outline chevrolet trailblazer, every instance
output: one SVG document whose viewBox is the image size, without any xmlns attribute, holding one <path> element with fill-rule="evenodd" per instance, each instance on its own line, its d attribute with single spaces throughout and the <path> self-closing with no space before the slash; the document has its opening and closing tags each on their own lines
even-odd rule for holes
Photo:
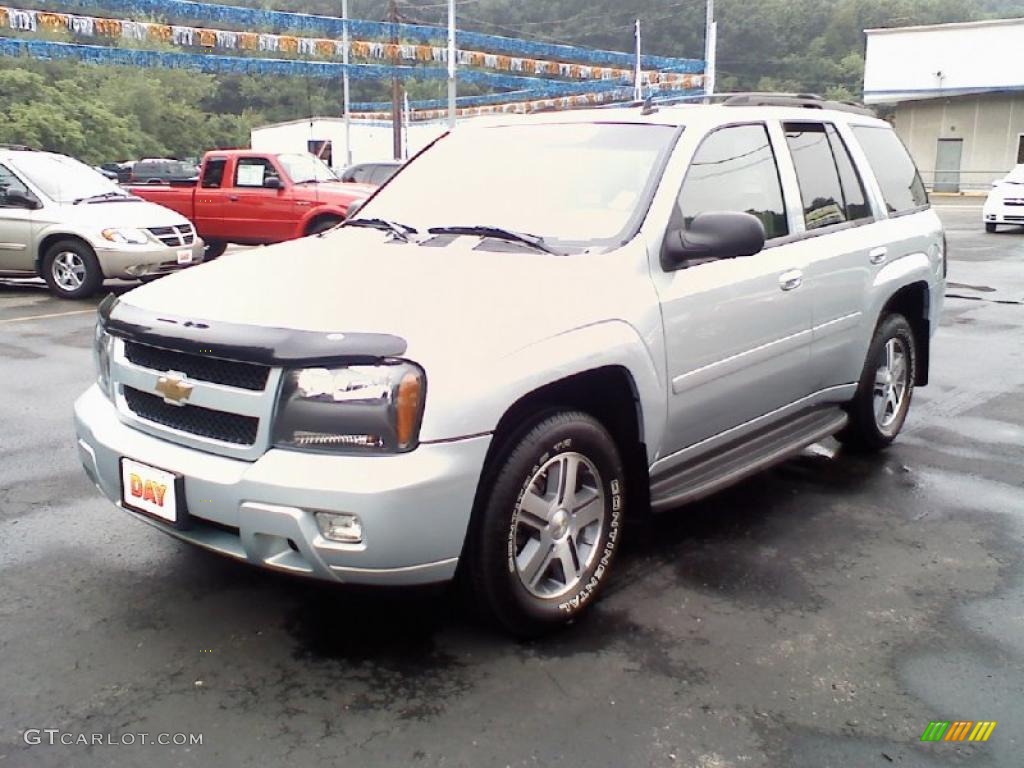
<svg viewBox="0 0 1024 768">
<path fill-rule="evenodd" d="M 769 97 L 725 104 L 569 112 L 460 128 L 424 151 L 339 229 L 202 266 L 104 302 L 96 330 L 97 381 L 75 404 L 78 444 L 86 472 L 113 504 L 169 534 L 240 561 L 324 580 L 391 586 L 461 579 L 485 614 L 513 633 L 532 634 L 579 616 L 611 577 L 616 553 L 634 515 L 681 507 L 834 435 L 851 449 L 873 451 L 889 446 L 904 426 L 915 388 L 928 382 L 930 339 L 938 324 L 945 281 L 945 240 L 913 162 L 889 125 L 847 105 L 808 100 L 784 106 Z"/>
</svg>

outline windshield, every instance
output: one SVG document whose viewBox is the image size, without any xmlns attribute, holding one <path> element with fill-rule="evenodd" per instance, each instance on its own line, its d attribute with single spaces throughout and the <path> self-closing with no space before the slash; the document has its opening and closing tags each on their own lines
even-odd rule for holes
<svg viewBox="0 0 1024 768">
<path fill-rule="evenodd" d="M 434 227 L 495 226 L 541 237 L 547 242 L 572 247 L 615 246 L 631 238 L 645 214 L 664 160 L 674 143 L 678 130 L 666 126 L 631 124 L 557 124 L 456 130 L 411 162 L 360 211 L 359 218 L 400 222 L 424 232 Z"/>
<path fill-rule="evenodd" d="M 329 167 L 318 158 L 310 154 L 281 154 L 278 158 L 292 182 L 296 184 L 311 182 L 318 182 L 337 181 L 337 177 Z"/>
<path fill-rule="evenodd" d="M 40 152 L 24 152 L 11 159 L 11 164 L 48 197 L 56 202 L 66 203 L 85 198 L 113 193 L 128 196 L 125 192 L 113 182 L 92 168 L 70 157 Z"/>
<path fill-rule="evenodd" d="M 1024 183 L 1024 164 L 1018 165 L 1005 177 L 1004 181 L 1015 183 Z"/>
</svg>

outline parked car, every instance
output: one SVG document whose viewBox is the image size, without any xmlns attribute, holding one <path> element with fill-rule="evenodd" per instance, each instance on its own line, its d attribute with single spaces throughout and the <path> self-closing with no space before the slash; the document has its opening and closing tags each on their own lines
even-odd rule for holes
<svg viewBox="0 0 1024 768">
<path fill-rule="evenodd" d="M 105 167 L 101 165 L 102 166 L 95 166 L 94 170 L 101 174 L 105 178 L 116 181 L 119 179 L 119 173 L 115 170 L 110 169 Z"/>
<path fill-rule="evenodd" d="M 343 171 L 340 178 L 345 182 L 364 183 L 380 187 L 385 183 L 402 167 L 403 163 L 396 161 L 379 161 L 353 165 Z"/>
<path fill-rule="evenodd" d="M 170 159 L 144 159 L 133 164 L 129 172 L 129 183 L 136 184 L 166 184 L 172 182 L 193 180 L 197 178 L 199 169 L 195 164 L 189 162 Z"/>
<path fill-rule="evenodd" d="M 163 275 L 202 261 L 204 246 L 190 223 L 179 214 L 129 194 L 89 166 L 60 154 L 23 150 L 0 150 L 0 273 L 9 276 L 41 275 L 56 296 L 72 299 L 84 298 L 96 292 L 105 278 L 148 279 Z"/>
<path fill-rule="evenodd" d="M 1006 177 L 994 183 L 984 205 L 983 216 L 986 231 L 990 233 L 996 232 L 999 225 L 1024 225 L 1024 165 L 1017 165 Z"/>
<path fill-rule="evenodd" d="M 776 463 L 831 434 L 857 450 L 883 450 L 901 433 L 915 388 L 928 383 L 931 335 L 938 326 L 944 295 L 945 237 L 912 160 L 888 124 L 842 105 L 842 109 L 779 107 L 766 97 L 762 106 L 685 106 L 533 116 L 505 124 L 461 128 L 427 148 L 342 226 L 328 233 L 168 278 L 103 303 L 96 335 L 97 381 L 74 407 L 80 451 L 86 472 L 112 502 L 180 539 L 251 564 L 328 581 L 390 585 L 463 579 L 485 613 L 515 634 L 532 634 L 578 617 L 605 586 L 633 517 L 677 508 Z"/>
<path fill-rule="evenodd" d="M 128 187 L 133 193 L 177 211 L 192 221 L 207 244 L 207 259 L 213 259 L 222 254 L 229 243 L 248 244 L 270 244 L 318 233 L 334 227 L 344 219 L 351 204 L 366 199 L 375 189 L 365 185 L 341 183 L 324 163 L 310 154 L 271 154 L 246 150 L 217 150 L 209 153 L 204 157 L 198 182 L 173 183 L 170 187 Z"/>
</svg>

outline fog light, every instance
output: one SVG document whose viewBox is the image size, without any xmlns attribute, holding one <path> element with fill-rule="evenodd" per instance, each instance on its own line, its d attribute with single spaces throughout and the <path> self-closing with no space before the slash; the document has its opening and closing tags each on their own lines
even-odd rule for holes
<svg viewBox="0 0 1024 768">
<path fill-rule="evenodd" d="M 316 512 L 315 517 L 321 534 L 324 538 L 335 542 L 355 544 L 362 541 L 363 534 L 361 522 L 358 516 L 351 514 L 327 512 Z"/>
</svg>

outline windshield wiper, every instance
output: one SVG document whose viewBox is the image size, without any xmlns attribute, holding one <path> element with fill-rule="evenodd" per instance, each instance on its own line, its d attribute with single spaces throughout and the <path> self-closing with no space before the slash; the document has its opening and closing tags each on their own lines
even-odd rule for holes
<svg viewBox="0 0 1024 768">
<path fill-rule="evenodd" d="M 481 226 L 451 226 L 429 228 L 428 233 L 437 235 L 446 234 L 474 236 L 498 239 L 525 244 L 537 250 L 554 255 L 562 255 L 546 244 L 544 238 L 539 236 L 515 231 L 500 227 L 483 225 Z"/>
<path fill-rule="evenodd" d="M 119 192 L 111 191 L 109 192 L 78 198 L 72 201 L 72 205 L 77 205 L 83 202 L 94 202 L 115 200 L 142 200 L 139 197 Z"/>
<path fill-rule="evenodd" d="M 404 242 L 411 242 L 410 236 L 418 233 L 416 229 L 407 225 L 392 221 L 378 218 L 369 218 L 365 219 L 356 219 L 347 221 L 343 226 L 370 228 L 388 232 Z"/>
</svg>

